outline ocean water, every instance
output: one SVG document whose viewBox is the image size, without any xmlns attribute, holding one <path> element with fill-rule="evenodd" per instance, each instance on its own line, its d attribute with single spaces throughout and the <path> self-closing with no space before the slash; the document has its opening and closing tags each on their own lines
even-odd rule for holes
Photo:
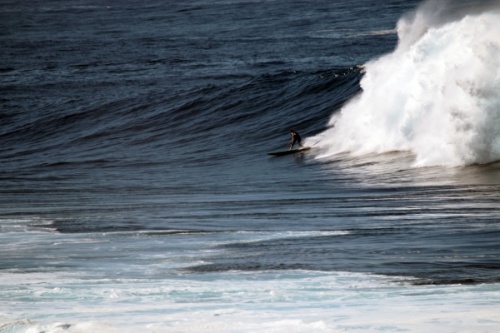
<svg viewBox="0 0 500 333">
<path fill-rule="evenodd" d="M 500 6 L 499 1 L 379 1 L 219 0 L 178 1 L 2 0 L 0 6 L 0 333 L 181 332 L 496 332 L 500 330 Z M 266 153 L 287 148 L 290 128 L 296 129 L 312 149 L 308 153 L 274 158 Z"/>
</svg>

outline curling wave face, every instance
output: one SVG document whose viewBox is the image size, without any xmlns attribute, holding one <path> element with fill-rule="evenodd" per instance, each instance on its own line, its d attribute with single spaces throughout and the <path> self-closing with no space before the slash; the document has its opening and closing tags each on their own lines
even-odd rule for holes
<svg viewBox="0 0 500 333">
<path fill-rule="evenodd" d="M 492 9 L 472 14 L 463 13 L 454 19 L 439 19 L 439 12 L 446 12 L 445 8 L 436 8 L 434 1 L 434 6 L 424 5 L 411 15 L 402 18 L 398 24 L 399 43 L 394 52 L 366 64 L 366 72 L 361 82 L 362 92 L 350 101 L 330 119 L 330 128 L 319 135 L 319 145 L 323 150 L 322 157 L 330 157 L 341 152 L 349 152 L 354 155 L 405 150 L 415 154 L 415 166 L 445 165 L 452 166 L 489 163 L 500 160 L 500 56 L 500 8 Z"/>
</svg>

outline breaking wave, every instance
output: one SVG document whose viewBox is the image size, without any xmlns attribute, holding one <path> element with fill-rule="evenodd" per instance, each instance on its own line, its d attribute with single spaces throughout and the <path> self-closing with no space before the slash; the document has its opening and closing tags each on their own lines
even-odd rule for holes
<svg viewBox="0 0 500 333">
<path fill-rule="evenodd" d="M 329 128 L 314 139 L 322 150 L 320 157 L 331 157 L 343 151 L 356 155 L 394 151 L 411 151 L 415 156 L 415 167 L 432 165 L 455 166 L 487 163 L 500 160 L 500 43 L 500 6 L 494 5 L 473 12 L 463 8 L 453 10 L 439 2 L 426 2 L 413 13 L 400 19 L 397 27 L 399 43 L 393 52 L 365 64 L 365 74 L 361 82 L 362 92 L 345 104 L 339 112 L 334 114 L 330 121 Z"/>
</svg>

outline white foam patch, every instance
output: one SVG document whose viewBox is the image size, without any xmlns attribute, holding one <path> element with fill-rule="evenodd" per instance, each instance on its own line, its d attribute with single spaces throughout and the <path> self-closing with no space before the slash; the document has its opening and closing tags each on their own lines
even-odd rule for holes
<svg viewBox="0 0 500 333">
<path fill-rule="evenodd" d="M 89 322 L 73 324 L 59 323 L 41 324 L 28 320 L 20 320 L 17 321 L 0 325 L 0 332 L 5 333 L 11 332 L 36 333 L 85 333 L 89 332 L 110 333 L 121 333 L 125 331 L 115 328 L 105 323 Z"/>
<path fill-rule="evenodd" d="M 500 304 L 500 285 L 457 286 L 412 286 L 401 279 L 397 284 L 393 278 L 365 274 L 295 271 L 249 273 L 238 272 L 175 276 L 158 279 L 78 279 L 73 276 L 55 276 L 39 275 L 39 280 L 34 279 L 18 285 L 0 285 L 0 298 L 9 301 L 0 303 L 0 332 L 49 332 L 53 333 L 66 332 L 216 332 L 221 333 L 244 332 L 375 332 L 398 331 L 427 332 L 497 332 L 500 322 L 497 311 Z M 11 279 L 16 279 L 16 274 L 8 274 Z"/>
<path fill-rule="evenodd" d="M 412 16 L 403 17 L 398 24 L 399 43 L 397 49 L 392 53 L 365 64 L 366 72 L 361 82 L 362 93 L 347 103 L 330 121 L 330 129 L 306 141 L 311 142 L 321 141 L 317 146 L 323 151 L 322 156 L 329 158 L 343 152 L 358 155 L 396 151 L 412 151 L 415 155 L 415 166 L 429 166 L 434 165 L 455 166 L 487 163 L 500 160 L 500 56 L 500 11 L 496 8 L 480 14 L 463 15 L 453 21 L 439 22 L 436 12 L 447 12 L 442 6 L 447 1 L 436 1 L 432 6 L 424 5 Z"/>
</svg>

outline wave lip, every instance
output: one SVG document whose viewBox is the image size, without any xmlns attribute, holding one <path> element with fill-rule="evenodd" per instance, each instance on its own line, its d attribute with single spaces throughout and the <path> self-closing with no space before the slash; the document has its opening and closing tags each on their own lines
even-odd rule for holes
<svg viewBox="0 0 500 333">
<path fill-rule="evenodd" d="M 434 165 L 455 166 L 475 164 L 483 164 L 500 160 L 500 59 L 498 55 L 500 48 L 500 11 L 491 10 L 477 14 L 466 14 L 452 21 L 438 22 L 435 17 L 426 20 L 425 15 L 433 15 L 424 6 L 412 16 L 403 17 L 398 24 L 399 45 L 394 52 L 365 64 L 366 73 L 361 82 L 362 92 L 346 104 L 330 121 L 330 129 L 320 134 L 320 146 L 325 152 L 324 157 L 347 151 L 355 155 L 405 150 L 415 153 L 415 166 L 427 166 Z"/>
</svg>

